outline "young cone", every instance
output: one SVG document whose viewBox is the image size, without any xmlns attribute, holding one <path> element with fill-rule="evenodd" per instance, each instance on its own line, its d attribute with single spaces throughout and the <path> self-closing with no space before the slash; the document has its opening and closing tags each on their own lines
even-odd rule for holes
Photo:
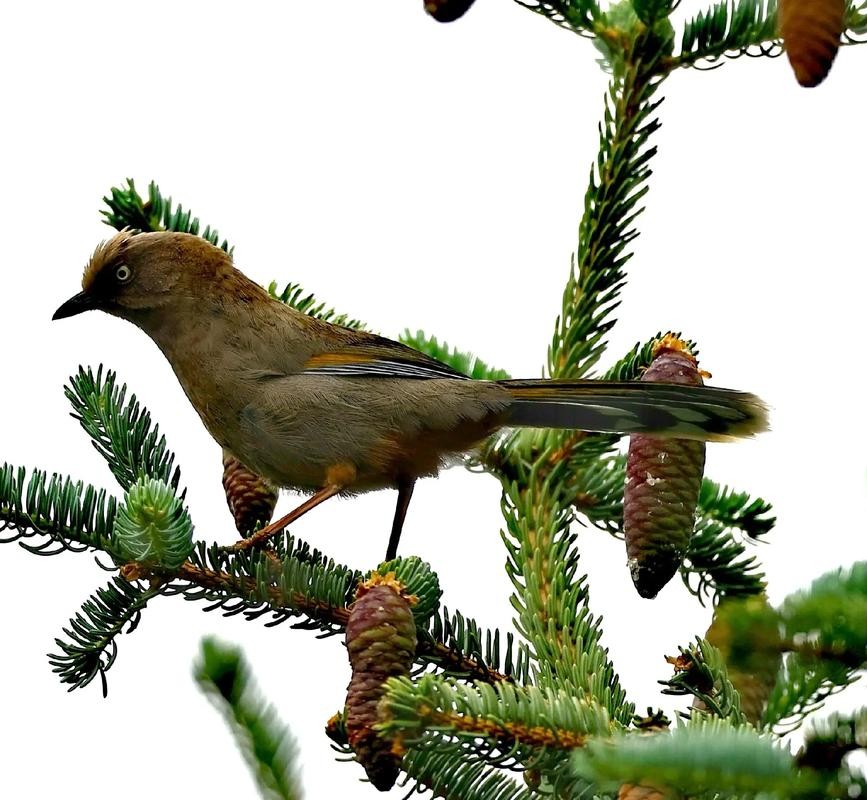
<svg viewBox="0 0 867 800">
<path fill-rule="evenodd" d="M 663 439 L 649 435 L 637 434 L 631 436 L 628 450 L 624 499 L 624 531 L 630 572 L 638 593 L 644 598 L 654 598 L 673 576 L 681 564 L 692 534 L 705 459 L 705 442 L 682 439 Z M 668 334 L 658 344 L 651 364 L 641 377 L 641 381 L 702 385 L 703 380 L 695 358 L 688 350 L 686 343 Z"/>
<path fill-rule="evenodd" d="M 844 28 L 845 0 L 779 0 L 778 17 L 779 29 L 789 61 L 799 84 L 805 87 L 814 87 L 821 83 L 829 72 L 837 53 Z"/>
<path fill-rule="evenodd" d="M 399 773 L 401 760 L 399 744 L 380 736 L 374 727 L 379 720 L 378 706 L 384 694 L 386 680 L 392 677 L 409 675 L 417 643 L 415 624 L 410 604 L 413 598 L 404 595 L 402 586 L 390 572 L 383 576 L 375 572 L 368 581 L 360 585 L 346 628 L 346 641 L 352 672 L 347 694 L 345 727 L 349 743 L 374 787 L 385 792 L 393 786 Z"/>
<path fill-rule="evenodd" d="M 224 471 L 222 481 L 228 505 L 234 518 L 237 529 L 242 536 L 247 537 L 258 529 L 267 525 L 271 520 L 278 498 L 278 490 L 268 481 L 252 472 L 228 451 L 224 450 L 222 461 Z"/>
</svg>

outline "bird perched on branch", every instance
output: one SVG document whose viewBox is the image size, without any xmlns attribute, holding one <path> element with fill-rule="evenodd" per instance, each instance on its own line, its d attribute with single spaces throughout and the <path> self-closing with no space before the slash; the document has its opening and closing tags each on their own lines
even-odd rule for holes
<svg viewBox="0 0 867 800">
<path fill-rule="evenodd" d="M 255 472 L 279 486 L 312 493 L 307 500 L 283 518 L 234 546 L 241 549 L 256 545 L 331 496 L 394 487 L 399 494 L 386 558 L 394 557 L 416 479 L 436 474 L 449 459 L 469 451 L 501 427 L 526 426 L 720 440 L 752 435 L 767 426 L 764 403 L 750 394 L 720 388 L 641 382 L 534 380 L 474 381 L 431 357 L 387 338 L 326 323 L 279 302 L 235 267 L 229 254 L 194 235 L 170 232 L 140 233 L 124 231 L 98 246 L 85 269 L 81 291 L 55 311 L 56 320 L 96 308 L 134 323 L 154 341 L 168 359 L 192 405 L 215 440 Z"/>
</svg>

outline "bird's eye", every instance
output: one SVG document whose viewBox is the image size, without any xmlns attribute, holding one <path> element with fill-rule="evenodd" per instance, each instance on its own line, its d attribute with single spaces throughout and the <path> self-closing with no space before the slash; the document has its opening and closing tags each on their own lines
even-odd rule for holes
<svg viewBox="0 0 867 800">
<path fill-rule="evenodd" d="M 127 265 L 121 265 L 117 267 L 115 273 L 115 277 L 119 283 L 124 283 L 130 280 L 132 273 L 130 269 Z"/>
</svg>

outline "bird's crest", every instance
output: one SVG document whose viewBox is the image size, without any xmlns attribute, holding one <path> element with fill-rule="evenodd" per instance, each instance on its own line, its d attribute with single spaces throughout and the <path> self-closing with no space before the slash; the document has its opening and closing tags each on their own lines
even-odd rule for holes
<svg viewBox="0 0 867 800">
<path fill-rule="evenodd" d="M 89 291 L 97 277 L 107 264 L 117 264 L 135 231 L 125 228 L 110 239 L 103 241 L 97 246 L 85 267 L 82 279 L 82 288 L 85 292 Z"/>
</svg>

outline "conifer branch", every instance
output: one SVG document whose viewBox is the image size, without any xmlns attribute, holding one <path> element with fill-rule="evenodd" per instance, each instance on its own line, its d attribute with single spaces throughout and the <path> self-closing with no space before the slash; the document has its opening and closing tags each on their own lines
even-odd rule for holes
<svg viewBox="0 0 867 800">
<path fill-rule="evenodd" d="M 558 26 L 571 31 L 580 35 L 587 35 L 600 29 L 604 21 L 604 16 L 598 4 L 593 0 L 514 0 L 520 5 L 535 13 L 540 14 Z"/>
<path fill-rule="evenodd" d="M 660 124 L 655 115 L 661 101 L 652 99 L 661 81 L 655 74 L 658 55 L 651 53 L 645 56 L 641 49 L 648 46 L 644 37 L 639 37 L 626 52 L 624 72 L 613 79 L 605 102 L 604 121 L 600 128 L 600 149 L 597 161 L 591 169 L 585 200 L 585 210 L 580 223 L 578 246 L 563 295 L 562 308 L 548 353 L 548 372 L 554 379 L 588 377 L 604 352 L 606 333 L 615 325 L 611 315 L 619 304 L 619 294 L 625 283 L 624 267 L 632 256 L 631 245 L 639 233 L 634 224 L 643 210 L 640 204 L 647 191 L 647 181 L 651 173 L 649 163 L 657 151 L 647 143 Z"/>
<path fill-rule="evenodd" d="M 148 196 L 146 200 L 136 190 L 133 179 L 127 179 L 127 187 L 112 187 L 108 196 L 103 197 L 106 208 L 101 211 L 106 224 L 118 230 L 129 228 L 142 232 L 173 231 L 198 235 L 232 255 L 232 249 L 224 238 L 221 243 L 218 231 L 207 226 L 201 232 L 199 219 L 186 210 L 180 205 L 173 211 L 171 198 L 164 197 L 155 182 L 151 181 L 148 187 Z"/>
<path fill-rule="evenodd" d="M 127 385 L 117 386 L 115 371 L 108 370 L 104 376 L 101 364 L 94 375 L 93 369 L 81 367 L 64 388 L 66 396 L 73 408 L 73 415 L 92 439 L 95 449 L 107 462 L 112 473 L 126 491 L 141 478 L 157 478 L 177 490 L 180 480 L 180 469 L 174 465 L 175 457 L 160 434 L 158 425 L 152 427 L 150 413 L 140 405 L 134 393 L 127 399 Z"/>
<path fill-rule="evenodd" d="M 340 313 L 318 300 L 314 294 L 305 292 L 299 283 L 289 282 L 280 293 L 276 281 L 272 281 L 267 288 L 268 293 L 275 299 L 301 312 L 330 323 L 358 330 L 367 330 L 365 323 L 344 313 Z"/>
<path fill-rule="evenodd" d="M 112 538 L 114 519 L 117 512 L 117 501 L 103 490 L 54 474 L 49 478 L 46 472 L 35 470 L 28 481 L 26 470 L 4 463 L 0 469 L 0 533 L 10 529 L 14 532 L 10 537 L 0 538 L 0 543 L 17 542 L 28 551 L 38 555 L 53 555 L 65 552 L 83 552 L 92 549 L 114 553 Z"/>
<path fill-rule="evenodd" d="M 605 708 L 612 719 L 628 725 L 635 707 L 628 703 L 606 651 L 600 646 L 601 628 L 587 607 L 587 586 L 578 572 L 578 554 L 570 527 L 573 517 L 574 475 L 609 451 L 618 438 L 545 431 L 526 431 L 500 441 L 485 454 L 487 463 L 496 469 L 504 486 L 503 511 L 507 526 L 503 536 L 507 551 L 507 570 L 515 590 L 512 596 L 518 630 L 530 645 L 542 687 L 568 687 L 571 691 L 591 696 Z M 548 371 L 555 378 L 583 377 L 589 374 L 605 350 L 605 335 L 615 322 L 610 318 L 625 280 L 624 266 L 632 255 L 628 248 L 638 233 L 634 226 L 650 172 L 648 164 L 655 151 L 647 142 L 659 125 L 653 115 L 659 103 L 652 100 L 660 80 L 654 74 L 655 56 L 642 57 L 648 40 L 641 36 L 625 50 L 623 70 L 612 81 L 600 130 L 600 156 L 591 173 L 573 269 L 564 291 L 562 311 L 549 352 Z M 641 354 L 636 348 L 620 371 L 636 370 Z"/>
<path fill-rule="evenodd" d="M 814 580 L 809 588 L 794 593 L 785 599 L 780 609 L 780 614 L 784 640 L 793 643 L 804 657 L 813 654 L 824 660 L 834 660 L 855 670 L 867 665 L 867 622 L 864 615 L 867 608 L 867 561 L 860 561 L 847 568 L 841 568 L 827 573 Z"/>
<path fill-rule="evenodd" d="M 454 347 L 450 347 L 447 342 L 441 342 L 434 336 L 428 336 L 423 331 L 419 330 L 414 333 L 407 328 L 398 338 L 402 343 L 436 359 L 448 365 L 471 378 L 481 380 L 503 380 L 510 377 L 509 372 L 491 366 L 470 352 L 461 351 Z"/>
<path fill-rule="evenodd" d="M 840 663 L 803 657 L 797 653 L 789 653 L 783 656 L 782 664 L 762 717 L 762 725 L 764 729 L 783 735 L 798 729 L 808 715 L 821 709 L 827 699 L 843 690 L 858 679 L 856 671 Z"/>
<path fill-rule="evenodd" d="M 572 757 L 577 774 L 612 791 L 625 782 L 676 787 L 688 797 L 707 792 L 718 798 L 751 797 L 763 791 L 788 798 L 813 783 L 797 773 L 790 755 L 783 747 L 748 727 L 734 727 L 726 721 L 704 717 L 673 730 L 644 736 L 623 735 L 608 742 L 592 740 Z"/>
<path fill-rule="evenodd" d="M 845 16 L 845 28 L 843 36 L 843 42 L 846 45 L 859 44 L 865 43 L 865 39 L 860 37 L 867 37 L 867 2 L 858 2 L 858 0 L 850 0 L 847 5 Z"/>
<path fill-rule="evenodd" d="M 697 700 L 696 708 L 710 713 L 735 725 L 743 724 L 746 720 L 741 710 L 739 694 L 729 678 L 727 668 L 720 651 L 705 639 L 697 637 L 696 644 L 687 648 L 680 648 L 680 656 L 665 659 L 674 666 L 675 673 L 672 678 L 660 682 L 664 687 L 663 694 L 680 696 L 691 695 Z"/>
<path fill-rule="evenodd" d="M 145 590 L 116 577 L 107 586 L 97 590 L 82 606 L 81 610 L 69 621 L 69 627 L 62 629 L 68 640 L 55 639 L 56 645 L 60 648 L 61 654 L 49 654 L 49 661 L 62 682 L 70 685 L 69 690 L 86 687 L 98 674 L 101 680 L 103 697 L 107 696 L 107 683 L 105 674 L 115 662 L 117 651 L 116 638 L 121 632 L 130 633 L 139 625 L 141 612 L 150 600 L 160 593 L 158 586 Z"/>
<path fill-rule="evenodd" d="M 261 795 L 268 800 L 300 800 L 302 793 L 297 768 L 297 747 L 289 730 L 280 720 L 274 708 L 263 699 L 255 683 L 249 666 L 239 648 L 221 643 L 211 637 L 202 640 L 200 657 L 194 669 L 194 676 L 199 686 L 225 718 L 258 786 Z"/>
<path fill-rule="evenodd" d="M 790 595 L 781 605 L 780 614 L 784 648 L 792 649 L 784 658 L 775 686 L 770 695 L 763 717 L 765 727 L 781 733 L 797 729 L 808 714 L 820 708 L 828 697 L 844 689 L 859 677 L 858 673 L 867 663 L 867 627 L 864 622 L 864 610 L 867 606 L 867 562 L 858 562 L 850 568 L 835 570 L 817 578 L 808 589 Z"/>
<path fill-rule="evenodd" d="M 561 463 L 544 479 L 539 479 L 533 471 L 520 484 L 516 482 L 504 487 L 503 512 L 508 526 L 502 537 L 507 549 L 507 571 L 515 588 L 511 602 L 518 614 L 516 625 L 519 632 L 528 641 L 538 674 L 538 685 L 543 688 L 565 688 L 578 694 L 591 696 L 606 709 L 611 718 L 625 725 L 631 720 L 635 707 L 627 701 L 606 651 L 600 644 L 601 627 L 587 607 L 588 593 L 585 578 L 578 574 L 578 554 L 570 527 L 572 514 L 568 506 L 563 506 L 557 497 L 565 468 Z"/>
<path fill-rule="evenodd" d="M 404 757 L 402 767 L 408 777 L 416 782 L 416 792 L 430 791 L 432 797 L 448 800 L 529 800 L 536 795 L 500 771 L 492 768 L 472 757 L 465 747 L 457 743 L 448 743 L 433 747 L 409 747 Z"/>
<path fill-rule="evenodd" d="M 666 67 L 691 66 L 703 61 L 712 64 L 727 56 L 732 58 L 747 54 L 776 56 L 782 52 L 777 32 L 777 0 L 721 0 L 685 23 L 681 41 L 680 53 L 664 62 Z"/>
<path fill-rule="evenodd" d="M 466 685 L 431 675 L 425 675 L 414 683 L 406 678 L 389 679 L 387 696 L 384 702 L 384 720 L 379 727 L 383 732 L 401 737 L 408 742 L 419 741 L 427 732 L 434 731 L 471 741 L 481 738 L 489 740 L 498 748 L 505 748 L 513 756 L 516 747 L 542 748 L 569 750 L 582 746 L 589 736 L 608 736 L 612 729 L 605 709 L 591 701 L 579 700 L 562 690 L 542 690 L 531 686 L 519 687 L 507 683 Z"/>
</svg>

